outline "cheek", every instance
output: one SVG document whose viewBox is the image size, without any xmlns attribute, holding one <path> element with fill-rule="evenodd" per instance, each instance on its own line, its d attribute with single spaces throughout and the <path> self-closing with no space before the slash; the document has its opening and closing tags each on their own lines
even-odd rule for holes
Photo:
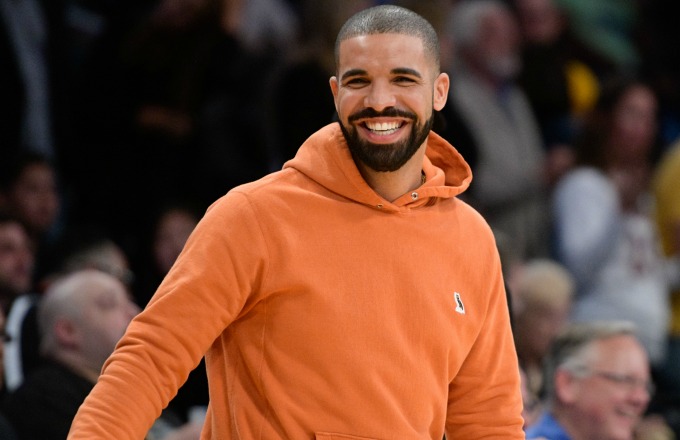
<svg viewBox="0 0 680 440">
<path fill-rule="evenodd" d="M 362 98 L 358 94 L 354 93 L 344 92 L 340 92 L 336 100 L 336 109 L 341 119 L 346 122 L 349 115 L 350 115 L 360 109 L 363 108 L 362 103 Z"/>
<path fill-rule="evenodd" d="M 586 412 L 591 416 L 593 420 L 602 423 L 606 422 L 611 416 L 617 403 L 620 399 L 610 390 L 598 389 L 594 389 L 593 385 L 589 388 L 583 390 L 582 402 Z"/>
</svg>

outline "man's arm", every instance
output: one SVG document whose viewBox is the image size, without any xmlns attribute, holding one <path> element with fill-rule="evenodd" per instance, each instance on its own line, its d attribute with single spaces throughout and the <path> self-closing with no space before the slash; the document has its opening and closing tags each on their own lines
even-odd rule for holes
<svg viewBox="0 0 680 440">
<path fill-rule="evenodd" d="M 252 291 L 257 291 L 262 275 L 263 241 L 254 216 L 244 195 L 229 195 L 212 207 L 191 236 L 173 268 L 163 282 L 145 310 L 135 318 L 104 367 L 98 382 L 75 416 L 68 439 L 142 439 L 153 423 L 213 343 L 233 320 L 237 318 Z"/>
<path fill-rule="evenodd" d="M 492 275 L 487 291 L 490 296 L 485 319 L 481 326 L 481 330 L 460 370 L 449 387 L 449 396 L 446 432 L 448 438 L 483 439 L 524 439 L 519 368 L 511 329 L 505 290 L 500 268 L 500 263 L 496 254 L 492 261 L 480 262 L 481 267 L 488 268 Z"/>
</svg>

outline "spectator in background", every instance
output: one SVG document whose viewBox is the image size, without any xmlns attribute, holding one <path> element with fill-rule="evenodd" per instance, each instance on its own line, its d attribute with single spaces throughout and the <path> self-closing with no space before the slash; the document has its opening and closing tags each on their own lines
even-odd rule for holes
<svg viewBox="0 0 680 440">
<path fill-rule="evenodd" d="M 16 298 L 32 289 L 32 276 L 35 259 L 33 248 L 28 232 L 20 220 L 6 212 L 0 209 L 0 306 L 7 315 Z"/>
<path fill-rule="evenodd" d="M 0 182 L 0 206 L 4 205 L 7 209 L 24 222 L 35 241 L 40 242 L 51 232 L 56 225 L 61 206 L 55 166 L 45 156 L 35 153 L 26 152 L 21 154 L 7 163 L 3 164 L 2 175 Z"/>
<path fill-rule="evenodd" d="M 632 440 L 636 429 L 642 420 L 653 391 L 653 386 L 647 354 L 644 348 L 637 339 L 634 325 L 627 322 L 608 321 L 577 324 L 569 326 L 556 338 L 546 359 L 546 411 L 536 423 L 527 429 L 527 439 L 545 438 L 549 440 Z M 669 439 L 667 431 L 662 427 L 658 432 L 667 435 L 657 438 Z"/>
<path fill-rule="evenodd" d="M 475 179 L 469 198 L 470 203 L 482 213 L 496 233 L 505 235 L 512 242 L 511 246 L 520 259 L 546 256 L 548 251 L 547 182 L 544 151 L 540 130 L 525 95 L 515 81 L 521 67 L 519 29 L 512 11 L 500 0 L 459 1 L 453 9 L 447 33 L 456 49 L 456 62 L 451 68 L 451 85 L 448 104 L 441 112 L 446 126 L 435 130 L 456 147 L 470 163 Z"/>
<path fill-rule="evenodd" d="M 286 55 L 272 72 L 267 81 L 267 91 L 264 95 L 265 114 L 267 122 L 264 128 L 266 132 L 268 149 L 271 153 L 271 169 L 280 169 L 284 162 L 294 157 L 299 147 L 313 131 L 333 121 L 335 113 L 335 107 L 332 96 L 328 92 L 328 78 L 335 73 L 334 45 L 336 35 L 345 20 L 355 13 L 371 5 L 373 0 L 306 0 L 302 2 L 301 45 Z"/>
<path fill-rule="evenodd" d="M 576 278 L 577 294 L 570 319 L 578 321 L 613 319 L 630 320 L 637 325 L 640 338 L 654 366 L 661 365 L 665 355 L 669 313 L 669 289 L 664 259 L 659 248 L 658 233 L 651 217 L 650 178 L 653 165 L 652 159 L 657 133 L 657 99 L 648 86 L 636 80 L 620 79 L 604 85 L 598 102 L 577 144 L 577 167 L 564 176 L 555 189 L 553 203 L 556 256 Z"/>
<path fill-rule="evenodd" d="M 8 330 L 12 338 L 7 345 L 7 353 L 5 360 L 8 389 L 15 390 L 28 374 L 44 362 L 39 352 L 40 338 L 37 321 L 36 311 L 43 293 L 57 277 L 69 272 L 88 268 L 95 269 L 108 273 L 117 278 L 129 289 L 132 278 L 127 257 L 123 251 L 116 243 L 104 236 L 92 235 L 84 230 L 77 230 L 75 238 L 69 235 L 65 236 L 60 244 L 55 247 L 52 264 L 45 275 L 36 285 L 35 290 L 20 295 L 14 302 L 8 316 Z"/>
<path fill-rule="evenodd" d="M 0 400 L 5 397 L 4 376 L 4 345 L 8 335 L 5 332 L 5 319 L 4 310 L 0 309 Z M 6 418 L 3 411 L 0 409 L 0 439 L 5 440 L 18 440 L 14 429 Z"/>
<path fill-rule="evenodd" d="M 138 267 L 135 271 L 138 275 L 135 280 L 134 286 L 135 298 L 140 307 L 145 307 L 148 301 L 172 266 L 182 250 L 187 240 L 201 217 L 201 211 L 192 203 L 184 201 L 172 201 L 161 206 L 147 233 L 149 238 L 144 251 L 144 258 L 133 262 Z"/>
<path fill-rule="evenodd" d="M 103 364 L 132 318 L 139 311 L 129 299 L 125 287 L 117 279 L 98 271 L 91 270 L 77 273 L 60 282 L 56 282 L 46 293 L 39 307 L 38 320 L 41 335 L 40 352 L 49 361 L 31 373 L 19 388 L 9 393 L 2 408 L 23 439 L 64 439 L 76 411 L 95 382 Z"/>
<path fill-rule="evenodd" d="M 74 416 L 99 376 L 101 368 L 127 327 L 130 321 L 140 310 L 131 300 L 126 287 L 115 277 L 94 269 L 73 272 L 54 283 L 41 300 L 38 311 L 38 323 L 41 335 L 40 351 L 45 360 L 44 364 L 30 373 L 20 387 L 5 397 L 2 407 L 10 422 L 22 439 L 61 440 L 65 439 Z M 192 438 L 198 439 L 199 427 L 194 427 Z"/>
<path fill-rule="evenodd" d="M 579 55 L 579 43 L 574 39 L 563 11 L 557 5 L 555 0 L 513 0 L 513 4 L 517 14 L 522 34 L 522 68 L 517 81 L 526 93 L 540 127 L 546 152 L 551 186 L 574 164 L 573 144 L 575 136 L 582 125 L 584 114 L 594 106 L 599 90 L 599 80 L 593 71 Z"/>
<path fill-rule="evenodd" d="M 680 403 L 680 371 L 678 367 L 680 363 L 680 140 L 677 140 L 668 150 L 657 165 L 653 176 L 652 185 L 655 201 L 655 221 L 658 229 L 663 251 L 667 259 L 669 279 L 672 290 L 671 299 L 671 315 L 668 352 L 666 360 L 660 369 L 658 377 L 660 388 L 659 396 L 655 401 L 661 408 L 677 410 Z M 680 433 L 680 421 L 675 429 Z"/>
<path fill-rule="evenodd" d="M 18 219 L 0 210 L 0 305 L 6 318 L 4 329 L 8 339 L 4 347 L 3 365 L 4 375 L 4 385 L 6 389 L 11 390 L 17 387 L 23 378 L 22 353 L 23 344 L 22 333 L 22 326 L 26 312 L 32 307 L 38 296 L 34 289 L 32 278 L 35 260 L 34 249 L 27 231 Z"/>
<path fill-rule="evenodd" d="M 543 361 L 553 340 L 568 322 L 575 290 L 573 277 L 564 267 L 555 261 L 544 259 L 526 261 L 509 281 L 510 291 L 513 296 L 513 332 L 519 360 L 525 372 L 528 390 L 535 395 L 540 394 L 543 383 Z"/>
<path fill-rule="evenodd" d="M 34 275 L 34 283 L 43 275 L 45 260 L 51 254 L 51 249 L 59 239 L 61 233 L 62 195 L 58 186 L 57 170 L 53 162 L 43 155 L 30 152 L 21 152 L 14 158 L 1 166 L 0 175 L 0 204 L 19 219 L 26 226 L 32 241 L 36 258 L 36 267 Z"/>
</svg>

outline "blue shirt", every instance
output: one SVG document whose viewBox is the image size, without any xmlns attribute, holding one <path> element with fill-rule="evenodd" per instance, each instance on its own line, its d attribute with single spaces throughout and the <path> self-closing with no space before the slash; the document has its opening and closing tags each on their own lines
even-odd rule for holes
<svg viewBox="0 0 680 440">
<path fill-rule="evenodd" d="M 526 440 L 543 437 L 549 440 L 571 440 L 570 437 L 563 428 L 550 413 L 546 411 L 537 422 L 526 430 Z"/>
</svg>

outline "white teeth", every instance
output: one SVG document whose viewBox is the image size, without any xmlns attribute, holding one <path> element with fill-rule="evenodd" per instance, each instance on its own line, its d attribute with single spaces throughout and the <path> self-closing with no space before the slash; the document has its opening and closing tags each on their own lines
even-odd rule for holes
<svg viewBox="0 0 680 440">
<path fill-rule="evenodd" d="M 372 122 L 366 122 L 366 127 L 375 132 L 379 132 L 379 134 L 385 134 L 385 135 L 394 133 L 400 126 L 400 122 L 384 122 L 380 123 Z"/>
</svg>

